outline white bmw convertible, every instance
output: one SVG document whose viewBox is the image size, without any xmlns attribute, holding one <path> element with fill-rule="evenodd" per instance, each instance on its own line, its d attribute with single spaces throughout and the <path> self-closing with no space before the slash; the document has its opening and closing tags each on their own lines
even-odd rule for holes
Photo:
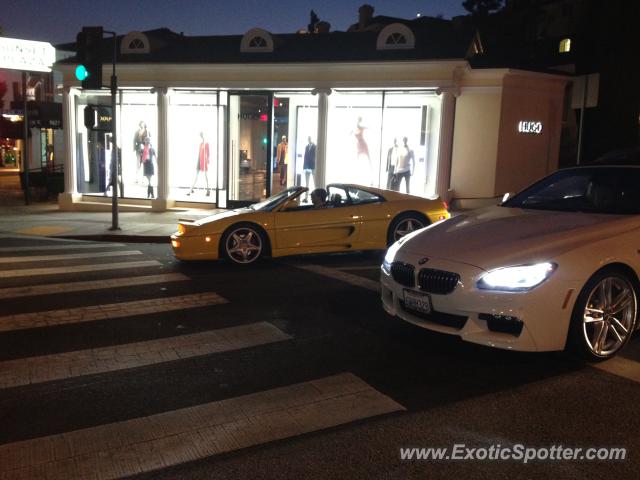
<svg viewBox="0 0 640 480">
<path fill-rule="evenodd" d="M 557 171 L 499 205 L 462 214 L 407 235 L 391 246 L 387 252 L 381 269 L 382 303 L 387 312 L 424 328 L 460 336 L 463 340 L 499 348 L 523 351 L 552 351 L 572 347 L 591 360 L 606 359 L 616 354 L 630 339 L 637 327 L 640 262 L 640 166 L 595 166 L 574 168 Z"/>
</svg>

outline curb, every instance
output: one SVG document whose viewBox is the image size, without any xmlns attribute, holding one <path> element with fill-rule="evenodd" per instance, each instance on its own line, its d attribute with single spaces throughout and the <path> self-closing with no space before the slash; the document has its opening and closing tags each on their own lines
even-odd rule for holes
<svg viewBox="0 0 640 480">
<path fill-rule="evenodd" d="M 137 235 L 115 234 L 98 234 L 96 235 L 53 235 L 48 237 L 52 238 L 89 241 L 114 242 L 137 243 L 170 244 L 170 236 L 167 235 L 163 236 L 145 236 Z"/>
</svg>

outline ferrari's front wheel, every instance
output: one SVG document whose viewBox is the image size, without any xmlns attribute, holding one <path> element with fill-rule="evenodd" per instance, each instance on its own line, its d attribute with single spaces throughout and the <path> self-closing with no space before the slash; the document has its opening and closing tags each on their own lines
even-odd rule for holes
<svg viewBox="0 0 640 480">
<path fill-rule="evenodd" d="M 221 240 L 221 253 L 228 259 L 237 264 L 247 265 L 255 262 L 262 257 L 266 247 L 266 241 L 261 231 L 253 225 L 247 224 L 240 224 L 232 227 L 226 231 Z"/>
<path fill-rule="evenodd" d="M 400 215 L 394 219 L 389 228 L 387 242 L 389 246 L 407 234 L 419 229 L 423 228 L 429 224 L 428 220 L 422 215 L 418 213 L 408 212 Z"/>
</svg>

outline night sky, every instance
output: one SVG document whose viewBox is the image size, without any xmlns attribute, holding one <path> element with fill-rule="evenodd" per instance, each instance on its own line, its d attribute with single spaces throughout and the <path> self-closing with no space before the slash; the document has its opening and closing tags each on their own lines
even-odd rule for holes
<svg viewBox="0 0 640 480">
<path fill-rule="evenodd" d="M 332 30 L 345 30 L 351 24 L 357 22 L 357 8 L 364 3 L 369 3 L 375 7 L 375 14 L 409 18 L 413 18 L 419 13 L 432 16 L 441 14 L 446 18 L 466 13 L 461 6 L 462 0 L 340 0 L 237 0 L 233 1 L 201 0 L 166 1 L 160 0 L 104 0 L 100 1 L 60 0 L 3 0 L 0 19 L 0 26 L 7 37 L 46 41 L 54 44 L 75 41 L 75 36 L 82 26 L 101 25 L 120 34 L 135 30 L 146 30 L 163 27 L 189 35 L 211 35 L 242 34 L 253 27 L 262 27 L 274 33 L 292 33 L 308 25 L 310 9 L 314 9 L 320 18 L 331 23 Z"/>
</svg>

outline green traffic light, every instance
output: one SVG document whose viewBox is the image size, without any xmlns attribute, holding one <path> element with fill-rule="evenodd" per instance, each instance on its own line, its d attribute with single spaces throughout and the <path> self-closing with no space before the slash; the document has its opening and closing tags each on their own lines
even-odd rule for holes
<svg viewBox="0 0 640 480">
<path fill-rule="evenodd" d="M 84 81 L 85 80 L 89 77 L 89 73 L 84 65 L 78 65 L 75 70 L 75 74 L 76 78 L 80 81 Z"/>
</svg>

